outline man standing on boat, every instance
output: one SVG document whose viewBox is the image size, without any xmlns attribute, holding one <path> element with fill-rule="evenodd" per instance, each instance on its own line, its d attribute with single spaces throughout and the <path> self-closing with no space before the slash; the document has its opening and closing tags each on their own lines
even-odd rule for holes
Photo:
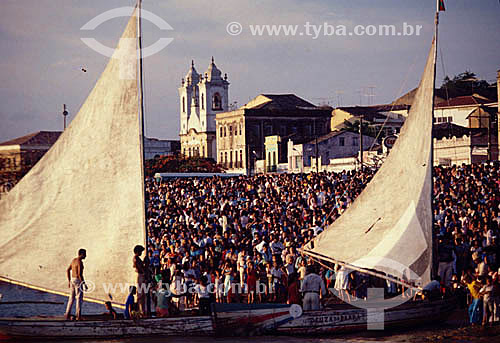
<svg viewBox="0 0 500 343">
<path fill-rule="evenodd" d="M 322 297 L 327 294 L 325 285 L 323 279 L 319 275 L 315 273 L 314 266 L 310 265 L 307 268 L 307 274 L 302 282 L 301 291 L 304 295 L 303 300 L 303 311 L 314 310 L 320 310 L 320 293 Z"/>
<path fill-rule="evenodd" d="M 71 290 L 71 294 L 68 300 L 65 316 L 66 320 L 69 320 L 72 308 L 75 299 L 76 297 L 76 319 L 81 321 L 81 309 L 83 298 L 83 291 L 88 289 L 84 281 L 83 272 L 84 268 L 83 261 L 86 257 L 86 249 L 79 249 L 78 253 L 78 257 L 74 258 L 67 269 L 68 286 Z"/>
<path fill-rule="evenodd" d="M 145 268 L 144 263 L 140 257 L 142 253 L 145 249 L 142 245 L 136 245 L 134 248 L 133 266 L 137 275 L 136 279 L 137 281 L 137 300 L 139 313 L 142 315 L 146 314 L 146 287 Z"/>
</svg>

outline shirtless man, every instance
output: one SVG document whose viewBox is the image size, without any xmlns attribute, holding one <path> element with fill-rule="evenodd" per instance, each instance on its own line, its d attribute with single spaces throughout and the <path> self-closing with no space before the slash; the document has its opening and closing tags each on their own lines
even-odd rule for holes
<svg viewBox="0 0 500 343">
<path fill-rule="evenodd" d="M 81 307 L 83 299 L 83 291 L 88 289 L 84 281 L 83 272 L 84 268 L 83 261 L 86 257 L 86 250 L 81 248 L 78 252 L 78 257 L 74 258 L 67 269 L 68 286 L 71 290 L 71 294 L 67 306 L 65 316 L 66 320 L 70 320 L 70 315 L 72 308 L 73 303 L 76 296 L 76 319 L 81 321 Z"/>
<path fill-rule="evenodd" d="M 134 248 L 133 266 L 137 275 L 137 296 L 138 310 L 142 315 L 146 314 L 146 298 L 145 289 L 146 284 L 145 273 L 145 268 L 144 263 L 140 257 L 142 253 L 145 249 L 142 245 L 136 245 Z"/>
</svg>

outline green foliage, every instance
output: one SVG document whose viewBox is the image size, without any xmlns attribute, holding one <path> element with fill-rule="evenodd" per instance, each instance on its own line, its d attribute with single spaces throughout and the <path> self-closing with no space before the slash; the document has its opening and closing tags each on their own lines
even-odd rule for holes
<svg viewBox="0 0 500 343">
<path fill-rule="evenodd" d="M 378 131 L 376 127 L 371 125 L 366 121 L 364 121 L 362 127 L 362 131 L 363 135 L 374 137 L 376 137 Z M 360 121 L 356 120 L 352 122 L 347 120 L 344 120 L 344 128 L 345 130 L 350 132 L 359 133 L 359 129 Z"/>
<path fill-rule="evenodd" d="M 448 92 L 450 98 L 460 96 L 464 96 L 471 95 L 475 93 L 481 93 L 481 91 L 485 90 L 490 86 L 487 81 L 483 80 L 479 80 L 473 72 L 467 70 L 464 72 L 456 75 L 452 78 L 448 76 L 445 77 L 441 86 L 440 89 Z"/>
<path fill-rule="evenodd" d="M 213 159 L 209 158 L 172 156 L 162 156 L 155 159 L 147 160 L 145 164 L 145 172 L 147 176 L 152 176 L 156 173 L 165 173 L 169 172 L 174 173 L 202 172 L 219 173 L 224 171 L 222 167 L 216 163 Z"/>
</svg>

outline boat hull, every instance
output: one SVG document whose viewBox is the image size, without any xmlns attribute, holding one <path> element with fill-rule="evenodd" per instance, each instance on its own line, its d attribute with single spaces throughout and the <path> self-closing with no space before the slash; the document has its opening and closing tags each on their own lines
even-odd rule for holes
<svg viewBox="0 0 500 343">
<path fill-rule="evenodd" d="M 98 320 L 68 321 L 53 319 L 0 319 L 0 338 L 62 338 L 66 339 L 165 336 L 244 336 L 269 334 L 294 335 L 326 335 L 345 332 L 359 332 L 368 330 L 367 319 L 371 318 L 371 324 L 378 325 L 378 328 L 408 327 L 417 323 L 434 322 L 445 319 L 456 308 L 454 299 L 412 302 L 385 310 L 382 317 L 375 316 L 375 322 L 367 313 L 366 309 L 353 307 L 347 304 L 339 304 L 323 310 L 302 312 L 299 305 L 271 304 L 248 305 L 244 304 L 214 304 L 213 316 L 198 316 L 167 318 L 156 318 L 132 320 Z"/>
<path fill-rule="evenodd" d="M 344 332 L 359 332 L 368 330 L 367 319 L 367 310 L 363 308 L 358 308 L 344 304 L 339 304 L 326 309 L 315 311 L 308 311 L 294 317 L 290 306 L 278 308 L 273 307 L 266 310 L 262 308 L 247 309 L 243 308 L 239 309 L 235 306 L 225 311 L 220 305 L 214 319 L 214 329 L 217 335 L 225 335 L 229 332 L 239 335 L 272 334 L 297 335 L 303 334 L 311 335 L 332 334 Z M 371 325 L 379 329 L 403 327 L 418 323 L 432 322 L 445 319 L 456 308 L 454 299 L 430 301 L 411 302 L 385 310 L 382 317 L 371 317 Z"/>
<path fill-rule="evenodd" d="M 74 321 L 39 319 L 0 319 L 0 337 L 4 339 L 25 338 L 60 338 L 69 339 L 92 338 L 138 337 L 149 336 L 212 336 L 214 332 L 211 317 L 207 316 L 202 316 L 198 317 L 156 318 L 149 319 L 127 320 L 94 320 Z"/>
</svg>

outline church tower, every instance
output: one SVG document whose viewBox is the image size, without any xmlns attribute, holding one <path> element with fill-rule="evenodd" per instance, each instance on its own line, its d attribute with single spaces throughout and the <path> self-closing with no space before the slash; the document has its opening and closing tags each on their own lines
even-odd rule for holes
<svg viewBox="0 0 500 343">
<path fill-rule="evenodd" d="M 227 111 L 228 109 L 228 88 L 229 84 L 226 74 L 222 79 L 222 72 L 216 67 L 213 56 L 212 60 L 204 75 L 199 75 L 194 66 L 194 60 L 191 64 L 191 67 L 185 77 L 181 82 L 181 87 L 179 88 L 180 106 L 180 128 L 181 152 L 186 156 L 193 156 L 208 157 L 217 160 L 216 151 L 216 126 L 215 117 L 217 113 Z"/>
</svg>

